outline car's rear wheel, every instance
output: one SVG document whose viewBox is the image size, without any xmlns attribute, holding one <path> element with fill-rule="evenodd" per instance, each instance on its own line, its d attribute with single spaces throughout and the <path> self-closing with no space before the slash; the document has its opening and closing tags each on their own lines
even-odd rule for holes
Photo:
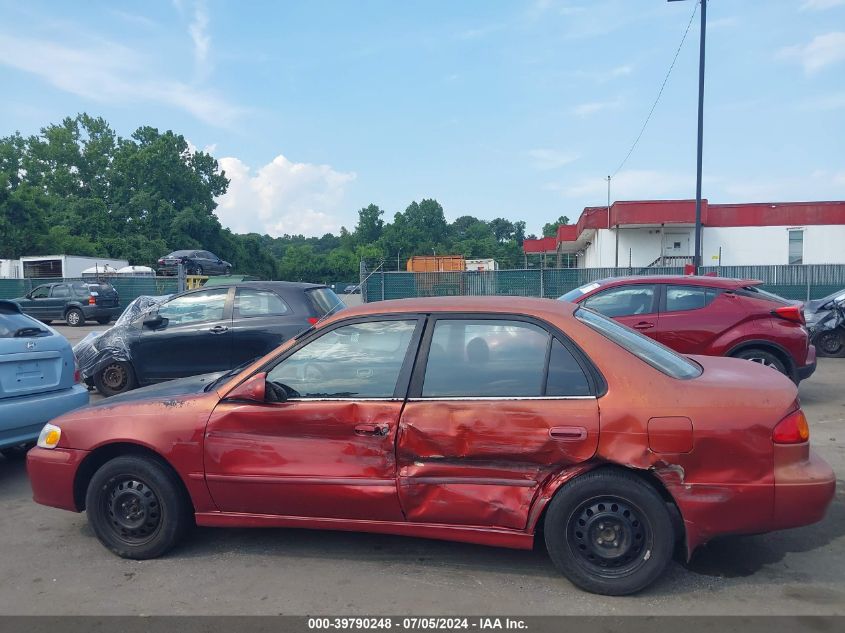
<svg viewBox="0 0 845 633">
<path fill-rule="evenodd" d="M 121 557 L 135 559 L 148 559 L 160 556 L 176 545 L 191 525 L 191 509 L 189 501 L 174 473 L 154 459 L 136 456 L 124 456 L 110 460 L 94 473 L 87 490 L 86 507 L 90 526 L 100 541 L 109 549 Z"/>
<path fill-rule="evenodd" d="M 231 267 L 226 266 L 224 270 L 224 275 L 230 275 L 231 273 Z"/>
<path fill-rule="evenodd" d="M 76 308 L 72 308 L 67 311 L 65 318 L 67 325 L 74 327 L 79 327 L 85 325 L 85 318 L 83 313 L 80 309 Z"/>
<path fill-rule="evenodd" d="M 123 393 L 132 389 L 136 386 L 136 378 L 131 364 L 125 361 L 113 361 L 94 374 L 94 384 L 97 389 L 102 395 L 107 397 Z"/>
<path fill-rule="evenodd" d="M 816 336 L 813 342 L 817 348 L 824 356 L 835 357 L 841 357 L 845 356 L 845 331 L 838 327 L 837 329 L 823 332 Z"/>
<path fill-rule="evenodd" d="M 625 595 L 637 592 L 654 582 L 664 571 L 671 559 L 676 541 L 671 519 L 665 502 L 651 486 L 632 474 L 617 470 L 601 469 L 575 478 L 563 486 L 550 502 L 544 524 L 545 540 L 550 557 L 557 568 L 574 584 L 587 591 L 608 595 Z"/>
<path fill-rule="evenodd" d="M 733 357 L 749 360 L 758 363 L 776 370 L 785 375 L 789 375 L 786 367 L 782 360 L 775 354 L 766 350 L 757 348 L 751 348 L 736 353 Z"/>
<path fill-rule="evenodd" d="M 198 265 L 195 270 L 195 275 L 202 276 L 204 273 L 202 266 L 200 266 Z"/>
<path fill-rule="evenodd" d="M 98 318 L 97 321 L 100 325 L 106 325 L 110 323 L 112 319 L 111 317 L 101 317 L 103 318 Z"/>
</svg>

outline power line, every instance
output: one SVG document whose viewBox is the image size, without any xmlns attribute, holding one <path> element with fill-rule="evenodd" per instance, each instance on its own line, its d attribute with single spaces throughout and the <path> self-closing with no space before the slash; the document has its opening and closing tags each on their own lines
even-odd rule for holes
<svg viewBox="0 0 845 633">
<path fill-rule="evenodd" d="M 661 97 L 689 32 L 698 8 L 699 2 L 700 1 L 696 0 L 692 13 L 683 36 L 670 65 L 651 108 L 636 138 L 625 157 L 613 173 L 609 178 L 615 177 L 625 164 L 633 152 L 641 138 L 652 116 Z"/>
</svg>

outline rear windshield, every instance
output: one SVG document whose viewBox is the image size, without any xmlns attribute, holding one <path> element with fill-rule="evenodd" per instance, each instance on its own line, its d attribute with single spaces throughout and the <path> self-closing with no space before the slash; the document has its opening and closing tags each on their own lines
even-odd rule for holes
<svg viewBox="0 0 845 633">
<path fill-rule="evenodd" d="M 113 286 L 107 283 L 74 283 L 73 288 L 76 293 L 85 294 L 91 292 L 102 294 L 109 294 L 115 292 L 115 290 Z"/>
<path fill-rule="evenodd" d="M 166 256 L 167 257 L 174 257 L 191 256 L 194 252 L 195 251 L 185 250 L 178 250 L 180 251 L 175 251 Z"/>
<path fill-rule="evenodd" d="M 776 294 L 763 290 L 757 286 L 744 286 L 739 294 L 745 294 L 749 296 L 757 297 L 763 299 L 767 299 L 781 304 L 790 305 L 792 302 Z"/>
<path fill-rule="evenodd" d="M 305 291 L 320 318 L 328 314 L 332 314 L 346 307 L 343 301 L 329 288 L 325 287 Z"/>
<path fill-rule="evenodd" d="M 36 320 L 22 314 L 0 312 L 0 339 L 5 338 L 19 338 L 41 336 L 48 334 L 48 331 Z"/>
<path fill-rule="evenodd" d="M 702 370 L 700 366 L 690 360 L 659 343 L 596 312 L 583 308 L 579 308 L 574 312 L 575 317 L 610 340 L 668 376 L 678 379 L 689 379 L 701 376 Z"/>
</svg>

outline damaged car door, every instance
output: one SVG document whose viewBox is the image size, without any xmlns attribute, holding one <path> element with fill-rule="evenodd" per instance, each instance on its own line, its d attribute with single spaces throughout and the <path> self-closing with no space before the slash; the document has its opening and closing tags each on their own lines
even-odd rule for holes
<svg viewBox="0 0 845 633">
<path fill-rule="evenodd" d="M 423 321 L 414 314 L 397 318 L 381 317 L 342 323 L 313 333 L 265 369 L 267 391 L 277 395 L 266 402 L 221 401 L 213 412 L 206 427 L 205 454 L 206 484 L 220 511 L 284 516 L 397 521 L 404 520 L 397 497 L 395 447 L 398 424 Z"/>
<path fill-rule="evenodd" d="M 563 469 L 592 458 L 598 445 L 599 417 L 596 397 L 601 379 L 584 354 L 560 333 L 553 334 L 541 323 L 517 316 L 466 317 L 433 316 L 424 336 L 407 403 L 401 418 L 397 448 L 399 496 L 408 521 L 525 529 L 531 504 L 542 484 Z"/>
</svg>

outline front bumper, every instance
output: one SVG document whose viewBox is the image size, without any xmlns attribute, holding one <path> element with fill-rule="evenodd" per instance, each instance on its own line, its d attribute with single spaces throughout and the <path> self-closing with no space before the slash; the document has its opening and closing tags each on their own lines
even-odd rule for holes
<svg viewBox="0 0 845 633">
<path fill-rule="evenodd" d="M 817 367 L 817 360 L 816 349 L 814 345 L 809 345 L 808 352 L 804 366 L 797 369 L 797 376 L 799 382 L 808 378 L 814 373 Z"/>
<path fill-rule="evenodd" d="M 74 493 L 74 482 L 78 468 L 89 452 L 82 450 L 61 448 L 51 449 L 44 449 L 36 447 L 27 452 L 27 470 L 33 492 L 33 500 L 40 504 L 72 511 L 80 511 L 81 508 L 77 506 Z"/>
<path fill-rule="evenodd" d="M 50 420 L 70 411 L 89 404 L 89 393 L 84 385 L 76 384 L 70 388 L 57 391 L 8 398 L 0 400 L 0 447 L 12 446 L 35 441 L 44 425 Z"/>
</svg>

